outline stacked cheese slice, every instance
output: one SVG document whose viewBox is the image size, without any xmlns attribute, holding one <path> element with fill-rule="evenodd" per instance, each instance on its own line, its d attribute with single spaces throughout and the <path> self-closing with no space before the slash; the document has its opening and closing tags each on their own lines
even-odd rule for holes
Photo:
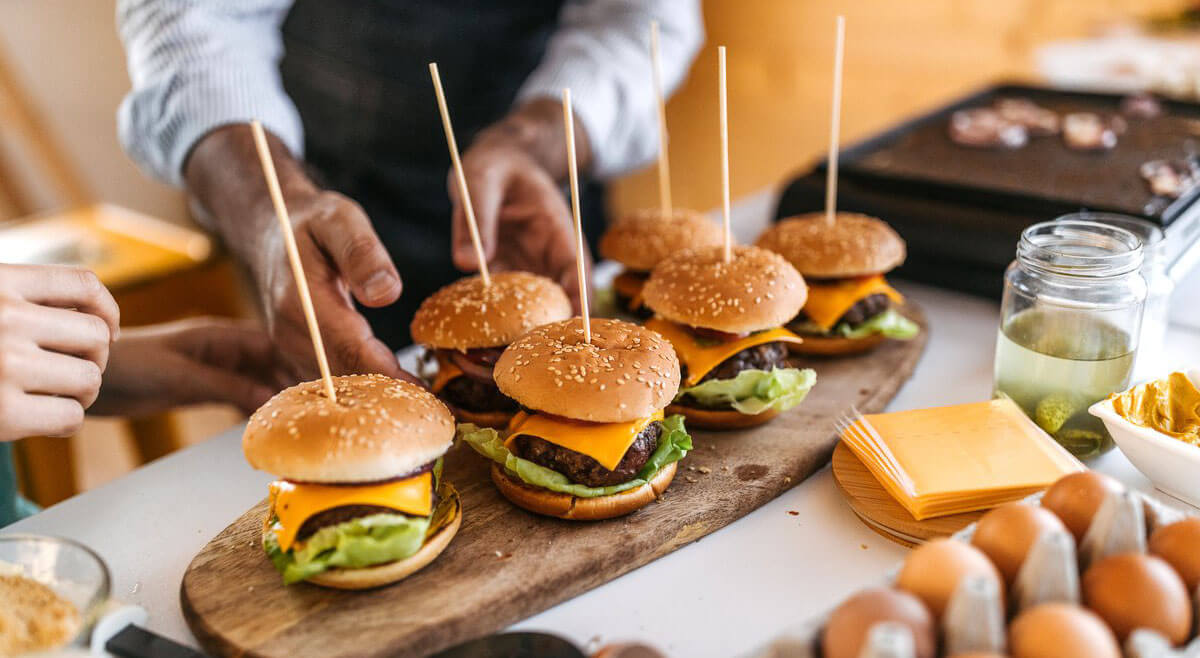
<svg viewBox="0 0 1200 658">
<path fill-rule="evenodd" d="M 989 508 L 1039 492 L 1067 473 L 1084 470 L 1081 463 L 1033 423 L 1010 399 L 860 417 L 842 428 L 842 439 L 882 485 L 917 520 Z"/>
</svg>

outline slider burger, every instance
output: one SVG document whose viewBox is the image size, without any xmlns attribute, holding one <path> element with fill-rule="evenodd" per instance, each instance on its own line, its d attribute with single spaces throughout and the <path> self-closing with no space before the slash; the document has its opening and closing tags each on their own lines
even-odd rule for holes
<svg viewBox="0 0 1200 658">
<path fill-rule="evenodd" d="M 488 427 L 504 427 L 518 410 L 516 402 L 499 391 L 493 379 L 493 367 L 507 345 L 536 326 L 570 317 L 572 313 L 570 301 L 559 285 L 550 279 L 525 272 L 501 272 L 492 275 L 488 287 L 479 276 L 463 278 L 440 289 L 422 303 L 414 315 L 410 329 L 414 341 L 424 345 L 436 357 L 438 369 L 430 387 L 449 406 L 460 421 Z"/>
<path fill-rule="evenodd" d="M 502 391 L 519 402 L 524 410 L 514 417 L 503 436 L 493 429 L 460 424 L 458 436 L 491 461 L 491 478 L 502 494 L 519 507 L 541 514 L 572 520 L 603 520 L 633 512 L 658 498 L 672 481 L 677 463 L 693 447 L 680 416 L 664 417 L 663 410 L 675 395 L 679 381 L 679 364 L 669 343 L 656 333 L 628 322 L 610 319 L 591 319 L 591 343 L 585 340 L 581 319 L 575 318 L 538 327 L 508 347 L 495 365 L 496 381 Z"/>
<path fill-rule="evenodd" d="M 599 242 L 599 252 L 603 257 L 620 263 L 626 269 L 613 280 L 613 287 L 618 305 L 623 310 L 644 320 L 652 315 L 642 302 L 642 288 L 652 269 L 659 263 L 676 255 L 685 249 L 722 245 L 723 235 L 722 227 L 696 211 L 676 209 L 671 217 L 664 217 L 661 209 L 645 209 L 624 217 L 608 229 Z"/>
<path fill-rule="evenodd" d="M 903 297 L 886 282 L 884 274 L 903 263 L 906 254 L 904 242 L 892 228 L 877 218 L 855 213 L 839 213 L 831 227 L 822 213 L 813 213 L 782 220 L 763 233 L 756 245 L 784 256 L 808 281 L 808 299 L 802 310 L 787 326 L 804 338 L 804 342 L 790 347 L 799 354 L 834 355 L 864 352 L 876 346 L 887 338 L 910 339 L 919 332 L 919 327 L 894 309 L 893 304 L 903 304 Z"/>
<path fill-rule="evenodd" d="M 454 421 L 446 406 L 419 386 L 380 375 L 335 376 L 336 404 L 326 398 L 321 380 L 303 383 L 281 391 L 252 415 L 243 436 L 243 451 L 251 466 L 281 477 L 271 484 L 262 544 L 286 584 L 302 581 L 340 589 L 362 589 L 393 583 L 424 567 L 443 551 L 460 527 L 461 509 L 457 491 L 441 478 L 442 457 L 454 439 Z"/>
<path fill-rule="evenodd" d="M 787 345 L 801 343 L 801 338 L 779 326 L 794 317 L 805 302 L 806 286 L 803 277 L 779 255 L 753 246 L 733 246 L 731 261 L 725 263 L 723 247 L 707 248 L 684 252 L 654 268 L 644 290 L 645 304 L 657 314 L 645 325 L 670 340 L 681 362 L 682 387 L 669 411 L 685 415 L 692 426 L 713 429 L 727 429 L 759 425 L 801 402 L 816 381 L 815 372 L 787 367 Z"/>
</svg>

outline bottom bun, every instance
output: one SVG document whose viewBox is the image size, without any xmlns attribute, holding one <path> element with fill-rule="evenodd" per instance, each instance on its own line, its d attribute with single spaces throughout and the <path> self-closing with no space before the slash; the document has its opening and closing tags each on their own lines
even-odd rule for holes
<svg viewBox="0 0 1200 658">
<path fill-rule="evenodd" d="M 346 590 L 358 590 L 379 587 L 397 582 L 418 571 L 437 558 L 449 544 L 456 534 L 461 524 L 462 517 L 461 504 L 457 504 L 453 518 L 424 543 L 418 551 L 405 559 L 369 567 L 349 569 L 332 569 L 308 578 L 306 582 L 325 587 Z M 457 491 L 453 495 L 457 497 Z"/>
<path fill-rule="evenodd" d="M 446 403 L 457 420 L 462 423 L 470 423 L 477 426 L 502 430 L 506 428 L 516 412 L 494 411 L 479 412 L 466 410 Z"/>
<path fill-rule="evenodd" d="M 586 521 L 613 518 L 633 512 L 656 500 L 667 489 L 676 472 L 676 461 L 665 466 L 647 483 L 639 487 L 608 496 L 585 498 L 552 491 L 527 484 L 508 474 L 498 463 L 491 463 L 491 478 L 501 493 L 517 506 L 539 514 L 565 519 Z"/>
<path fill-rule="evenodd" d="M 683 414 L 687 427 L 711 430 L 728 430 L 748 428 L 762 425 L 772 420 L 780 414 L 779 410 L 772 408 L 755 415 L 745 414 L 732 409 L 720 410 L 696 408 L 678 404 L 672 404 L 666 409 L 666 414 Z"/>
<path fill-rule="evenodd" d="M 793 354 L 806 355 L 833 356 L 863 353 L 871 350 L 883 343 L 887 338 L 881 334 L 875 334 L 862 338 L 854 338 L 819 336 L 801 334 L 803 342 L 799 344 L 788 343 L 788 348 Z"/>
</svg>

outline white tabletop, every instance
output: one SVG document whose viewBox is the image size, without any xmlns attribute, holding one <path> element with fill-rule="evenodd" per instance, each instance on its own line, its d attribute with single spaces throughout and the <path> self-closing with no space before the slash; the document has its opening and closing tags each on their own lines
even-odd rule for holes
<svg viewBox="0 0 1200 658">
<path fill-rule="evenodd" d="M 517 624 L 514 628 L 555 632 L 588 647 L 621 639 L 650 641 L 673 656 L 730 656 L 758 647 L 786 628 L 824 611 L 858 587 L 876 581 L 905 555 L 905 549 L 876 535 L 860 523 L 840 497 L 826 468 L 770 503 L 729 526 L 625 576 Z M 178 596 L 181 577 L 190 560 L 210 539 L 264 496 L 271 476 L 251 470 L 241 456 L 239 428 L 138 469 L 126 477 L 55 506 L 4 531 L 60 535 L 82 541 L 100 552 L 113 571 L 114 596 L 149 609 L 151 629 L 191 645 L 195 643 L 182 618 Z M 924 307 L 933 330 L 928 348 L 914 375 L 891 404 L 893 410 L 984 400 L 989 397 L 998 307 L 992 302 L 920 286 L 903 284 L 898 287 Z M 1116 450 L 1092 465 L 1144 489 L 1150 485 Z M 1173 327 L 1168 340 L 1169 354 L 1200 355 L 1200 332 Z"/>
</svg>

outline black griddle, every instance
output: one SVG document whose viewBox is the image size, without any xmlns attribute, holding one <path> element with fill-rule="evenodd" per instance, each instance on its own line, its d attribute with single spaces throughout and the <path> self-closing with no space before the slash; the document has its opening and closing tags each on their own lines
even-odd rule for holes
<svg viewBox="0 0 1200 658">
<path fill-rule="evenodd" d="M 1118 113 L 1122 95 L 1068 91 L 1018 84 L 999 84 L 983 89 L 841 151 L 839 180 L 839 209 L 877 215 L 892 224 L 909 243 L 909 259 L 895 274 L 902 277 L 995 298 L 1001 292 L 1003 269 L 1012 261 L 1020 231 L 1031 224 L 1081 210 L 1116 212 L 1146 219 L 1165 227 L 1192 215 L 1200 190 L 1173 201 L 1152 196 L 1138 169 L 1147 160 L 1185 158 L 1200 142 L 1200 104 L 1163 101 L 1163 116 L 1151 119 L 1127 118 L 1128 128 L 1114 149 L 1097 153 L 1067 149 L 1060 136 L 1032 137 L 1026 146 L 1015 150 L 970 148 L 951 142 L 947 131 L 950 115 L 960 109 L 991 106 L 997 98 L 1027 98 L 1062 115 L 1071 112 Z M 776 212 L 776 218 L 823 209 L 826 165 L 824 161 L 786 187 Z"/>
</svg>

